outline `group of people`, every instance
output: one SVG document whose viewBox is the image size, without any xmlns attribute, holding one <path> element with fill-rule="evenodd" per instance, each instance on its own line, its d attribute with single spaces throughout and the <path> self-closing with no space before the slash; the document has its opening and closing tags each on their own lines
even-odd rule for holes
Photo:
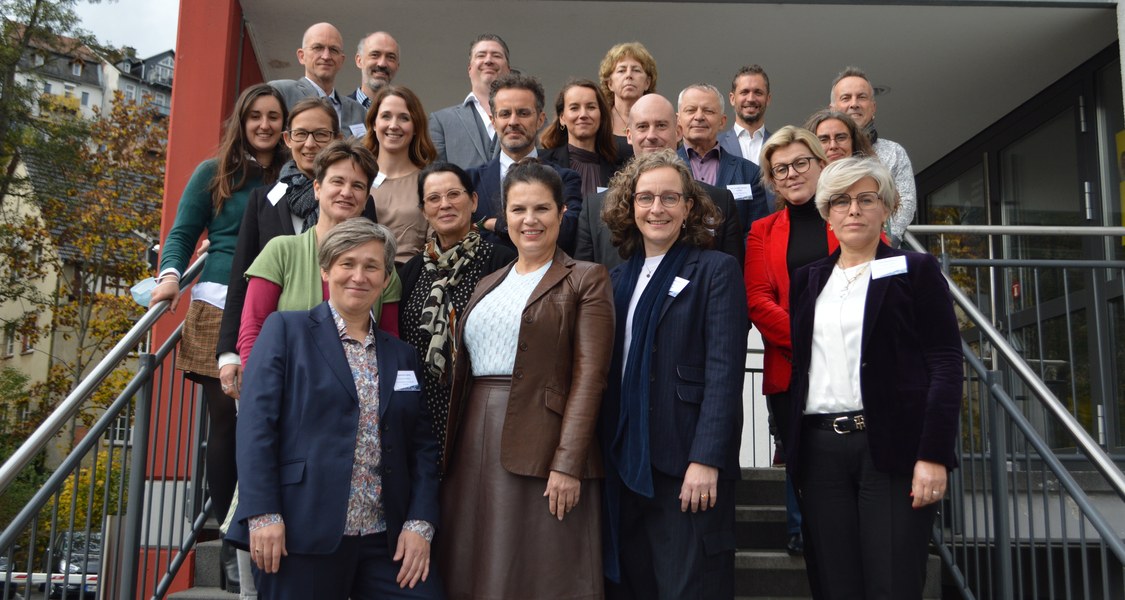
<svg viewBox="0 0 1125 600">
<path fill-rule="evenodd" d="M 297 53 L 306 77 L 244 89 L 225 125 L 216 157 L 203 162 L 189 181 L 164 247 L 154 302 L 179 300 L 179 279 L 205 229 L 210 253 L 192 294 L 177 364 L 199 385 L 210 416 L 206 474 L 213 506 L 244 569 L 225 571 L 247 598 L 734 598 L 735 509 L 748 327 L 758 327 L 766 346 L 763 386 L 789 470 L 790 552 L 805 554 L 816 598 L 917 598 L 921 595 L 929 531 L 955 457 L 961 378 L 958 327 L 940 269 L 931 257 L 895 249 L 913 213 L 913 176 L 903 148 L 873 134 L 874 93 L 863 72 L 849 68 L 833 84 L 831 106 L 798 125 L 765 131 L 769 78 L 757 64 L 736 73 L 729 96 L 737 122 L 726 131 L 723 95 L 711 84 L 691 85 L 673 102 L 655 93 L 656 61 L 639 42 L 616 44 L 599 67 L 599 80 L 573 79 L 558 92 L 549 125 L 543 86 L 532 76 L 510 72 L 508 45 L 497 35 L 480 35 L 469 47 L 470 92 L 463 103 L 427 115 L 415 93 L 392 82 L 400 64 L 399 44 L 385 31 L 368 35 L 358 45 L 361 88 L 343 97 L 334 84 L 345 57 L 340 32 L 325 22 L 308 28 Z"/>
</svg>

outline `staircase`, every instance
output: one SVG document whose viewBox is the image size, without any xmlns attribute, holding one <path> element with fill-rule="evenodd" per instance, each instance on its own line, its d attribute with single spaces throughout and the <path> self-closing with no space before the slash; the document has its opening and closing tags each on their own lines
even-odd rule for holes
<svg viewBox="0 0 1125 600">
<path fill-rule="evenodd" d="M 737 600 L 761 600 L 806 599 L 811 598 L 803 557 L 790 557 L 785 550 L 788 538 L 786 523 L 785 498 L 785 471 L 781 468 L 745 468 L 736 489 L 736 529 L 735 590 Z M 941 599 L 941 563 L 937 556 L 931 554 L 927 567 L 927 581 L 923 596 L 925 600 Z"/>
<path fill-rule="evenodd" d="M 173 593 L 168 596 L 168 600 L 238 600 L 240 595 L 224 591 L 220 586 L 220 560 L 221 540 L 214 540 L 195 544 L 195 563 L 193 587 L 183 591 Z"/>
</svg>

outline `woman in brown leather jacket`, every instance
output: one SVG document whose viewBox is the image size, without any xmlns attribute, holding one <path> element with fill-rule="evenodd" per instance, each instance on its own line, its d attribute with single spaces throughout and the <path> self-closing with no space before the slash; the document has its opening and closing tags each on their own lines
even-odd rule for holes
<svg viewBox="0 0 1125 600">
<path fill-rule="evenodd" d="M 435 544 L 448 595 L 457 598 L 602 598 L 603 592 L 600 536 L 602 457 L 594 433 L 612 352 L 614 329 L 613 303 L 607 271 L 601 265 L 575 261 L 556 247 L 563 208 L 561 180 L 554 170 L 533 161 L 512 166 L 503 182 L 506 222 L 519 255 L 515 263 L 481 280 L 458 326 L 458 339 L 448 424 L 440 533 Z"/>
</svg>

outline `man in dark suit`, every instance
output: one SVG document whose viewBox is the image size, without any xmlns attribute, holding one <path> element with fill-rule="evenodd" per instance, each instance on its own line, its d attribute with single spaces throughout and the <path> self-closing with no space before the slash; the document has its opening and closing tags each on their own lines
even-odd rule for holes
<svg viewBox="0 0 1125 600">
<path fill-rule="evenodd" d="M 648 94 L 638 99 L 629 112 L 627 136 L 636 156 L 668 148 L 675 149 L 681 138 L 681 133 L 672 104 L 665 98 L 657 94 Z M 605 195 L 604 191 L 586 198 L 579 220 L 576 246 L 574 255 L 576 259 L 597 262 L 611 269 L 624 261 L 610 239 L 610 233 L 601 216 Z M 715 249 L 734 256 L 740 265 L 744 263 L 745 239 L 733 196 L 729 190 L 701 183 L 705 191 L 724 216 L 723 222 L 715 231 Z"/>
<path fill-rule="evenodd" d="M 361 85 L 347 96 L 362 105 L 365 111 L 370 108 L 371 97 L 383 86 L 390 83 L 397 73 L 400 63 L 400 54 L 398 42 L 388 33 L 380 31 L 366 35 L 359 43 L 354 61 L 361 74 Z"/>
<path fill-rule="evenodd" d="M 490 116 L 489 100 L 491 83 L 510 72 L 508 45 L 496 34 L 481 34 L 471 43 L 468 70 L 472 86 L 471 91 L 462 103 L 432 113 L 429 117 L 430 136 L 438 153 L 437 161 L 449 161 L 465 169 L 483 165 L 495 156 L 495 131 Z"/>
<path fill-rule="evenodd" d="M 678 102 L 678 121 L 684 135 L 684 146 L 678 151 L 689 167 L 697 181 L 729 189 L 733 193 L 745 237 L 752 222 L 771 212 L 760 178 L 760 171 L 754 163 L 725 151 L 718 143 L 717 138 L 726 122 L 722 96 L 718 89 L 709 84 L 694 84 L 681 91 Z"/>
<path fill-rule="evenodd" d="M 542 86 L 534 77 L 518 74 L 509 74 L 492 82 L 489 101 L 492 112 L 492 121 L 499 140 L 500 153 L 487 164 L 467 170 L 478 196 L 478 207 L 473 217 L 484 237 L 490 241 L 514 248 L 508 236 L 508 230 L 502 202 L 502 181 L 509 167 L 525 158 L 538 156 L 535 144 L 536 134 L 545 121 L 544 104 L 545 98 Z M 569 254 L 573 254 L 579 218 L 582 211 L 581 178 L 577 171 L 547 163 L 558 172 L 563 182 L 564 203 L 566 207 L 561 224 L 558 246 Z"/>
<path fill-rule="evenodd" d="M 758 165 L 761 148 L 771 133 L 765 126 L 764 118 L 772 98 L 770 91 L 768 76 L 760 65 L 755 64 L 742 67 L 733 78 L 729 98 L 735 114 L 735 123 L 732 128 L 724 131 L 718 137 L 718 141 L 723 150 L 735 156 L 746 159 Z"/>
<path fill-rule="evenodd" d="M 339 117 L 345 136 L 363 137 L 365 109 L 354 100 L 337 92 L 335 84 L 336 77 L 343 65 L 344 59 L 342 36 L 336 27 L 328 23 L 318 23 L 308 28 L 302 39 L 302 45 L 296 52 L 299 63 L 305 66 L 305 77 L 295 80 L 270 80 L 270 85 L 279 91 L 290 109 L 299 101 L 308 97 L 325 97 L 332 103 Z"/>
<path fill-rule="evenodd" d="M 238 434 L 241 441 L 237 457 L 240 476 L 239 504 L 227 536 L 234 544 L 248 548 L 258 569 L 255 575 L 261 597 L 267 600 L 392 598 L 441 598 L 441 589 L 435 573 L 428 573 L 430 543 L 438 523 L 438 447 L 420 385 L 419 366 L 414 348 L 375 327 L 368 308 L 382 291 L 393 264 L 393 238 L 388 229 L 357 218 L 324 238 L 321 263 L 331 299 L 308 311 L 276 312 L 267 319 L 250 358 Z"/>
</svg>

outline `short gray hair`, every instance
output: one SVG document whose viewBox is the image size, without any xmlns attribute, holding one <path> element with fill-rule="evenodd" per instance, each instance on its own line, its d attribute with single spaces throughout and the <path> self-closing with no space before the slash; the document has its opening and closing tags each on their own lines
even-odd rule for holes
<svg viewBox="0 0 1125 600">
<path fill-rule="evenodd" d="M 847 157 L 830 164 L 821 172 L 818 182 L 815 200 L 817 210 L 824 219 L 828 220 L 829 206 L 829 199 L 834 195 L 844 192 L 857 182 L 865 178 L 871 178 L 876 182 L 879 196 L 891 215 L 898 209 L 899 197 L 890 170 L 876 157 Z"/>
<path fill-rule="evenodd" d="M 321 270 L 328 271 L 339 256 L 357 247 L 372 241 L 382 242 L 384 246 L 384 267 L 389 277 L 394 267 L 394 259 L 397 249 L 396 241 L 392 233 L 386 226 L 375 223 L 364 217 L 356 217 L 340 223 L 333 227 L 320 243 L 318 254 L 318 262 Z"/>
<path fill-rule="evenodd" d="M 856 66 L 849 65 L 843 70 L 837 74 L 832 83 L 830 91 L 829 107 L 833 106 L 835 102 L 835 87 L 844 79 L 850 77 L 857 77 L 863 79 L 874 92 L 874 87 L 871 83 L 869 78 L 863 70 Z"/>
<path fill-rule="evenodd" d="M 697 83 L 686 86 L 680 93 L 677 98 L 677 103 L 676 110 L 679 111 L 683 96 L 688 90 L 696 89 L 709 92 L 715 95 L 718 100 L 720 108 L 720 112 L 724 112 L 726 107 L 724 97 L 723 95 L 717 87 L 708 83 Z"/>
</svg>

